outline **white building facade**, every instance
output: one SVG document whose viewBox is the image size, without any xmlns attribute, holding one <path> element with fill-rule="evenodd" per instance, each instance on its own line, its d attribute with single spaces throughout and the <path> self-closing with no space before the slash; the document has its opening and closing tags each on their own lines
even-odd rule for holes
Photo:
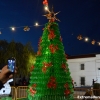
<svg viewBox="0 0 100 100">
<path fill-rule="evenodd" d="M 81 86 L 92 86 L 92 83 L 93 79 L 98 83 L 100 83 L 100 54 L 92 54 L 88 55 L 84 55 L 76 56 L 72 56 L 68 58 L 68 66 L 70 70 L 72 78 L 74 82 L 74 86 L 80 87 Z"/>
</svg>

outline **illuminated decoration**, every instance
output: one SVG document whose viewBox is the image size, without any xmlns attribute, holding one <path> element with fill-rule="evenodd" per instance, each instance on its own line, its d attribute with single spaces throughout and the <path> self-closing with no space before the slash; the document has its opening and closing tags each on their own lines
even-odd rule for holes
<svg viewBox="0 0 100 100">
<path fill-rule="evenodd" d="M 34 84 L 31 84 L 33 85 L 29 87 L 28 92 L 30 92 L 32 97 L 36 94 L 37 90 L 36 92 L 36 86 L 38 85 Z"/>
<path fill-rule="evenodd" d="M 31 72 L 34 68 L 34 66 L 31 66 L 30 71 Z"/>
<path fill-rule="evenodd" d="M 86 43 L 88 40 L 88 38 L 85 38 Z"/>
<path fill-rule="evenodd" d="M 44 0 L 43 3 L 43 5 L 48 6 L 48 0 Z"/>
<path fill-rule="evenodd" d="M 58 46 L 56 45 L 50 44 L 49 47 L 51 53 L 55 53 L 58 49 Z"/>
<path fill-rule="evenodd" d="M 54 22 L 56 21 L 55 18 L 50 15 L 48 19 L 49 21 L 50 22 L 46 23 L 44 28 L 43 29 L 43 34 L 41 38 L 39 39 L 37 57 L 36 55 L 36 60 L 33 66 L 35 66 L 33 70 L 31 72 L 29 83 L 29 87 L 33 85 L 31 84 L 37 84 L 36 90 L 31 88 L 31 91 L 28 91 L 28 96 L 27 100 L 61 100 L 74 100 L 73 94 L 74 92 L 72 81 L 72 79 L 70 75 L 70 70 L 69 70 L 66 58 L 62 41 L 59 29 L 59 27 L 58 23 Z M 65 84 L 68 83 L 68 88 Z M 65 87 L 63 86 L 65 85 Z M 33 93 L 33 97 L 32 95 Z"/>
<path fill-rule="evenodd" d="M 36 93 L 37 92 L 35 88 L 37 87 L 34 85 L 33 86 L 29 88 L 29 90 L 32 96 L 34 96 Z"/>
<path fill-rule="evenodd" d="M 15 31 L 15 29 L 23 28 L 24 31 L 30 31 L 30 27 L 33 27 L 33 24 L 32 26 L 25 25 L 27 26 L 23 26 L 11 27 L 6 28 L 8 29 L 12 29 L 10 30 Z M 41 26 L 44 26 L 44 24 L 39 25 L 38 23 L 34 23 L 36 24 L 34 26 L 36 27 L 39 26 L 37 27 Z M 4 28 L 0 28 L 0 33 L 1 35 L 2 33 L 1 29 L 2 30 L 6 29 Z"/>
<path fill-rule="evenodd" d="M 64 93 L 67 97 L 70 93 L 70 90 L 67 89 L 67 91 L 66 89 Z"/>
<path fill-rule="evenodd" d="M 25 26 L 23 30 L 25 31 L 29 31 L 31 29 L 27 26 Z"/>
<path fill-rule="evenodd" d="M 83 40 L 86 42 L 88 42 L 90 39 L 87 37 L 82 37 L 82 35 L 78 35 L 77 38 L 79 40 L 85 39 Z M 100 47 L 100 42 L 95 41 L 97 40 L 92 39 L 91 42 L 92 45 L 95 45 L 97 43 Z"/>
<path fill-rule="evenodd" d="M 100 42 L 98 42 L 99 47 L 100 46 Z"/>
<path fill-rule="evenodd" d="M 82 38 L 83 40 L 82 35 L 80 35 L 76 38 L 79 40 L 82 40 Z"/>
<path fill-rule="evenodd" d="M 41 51 L 37 51 L 37 56 L 41 55 Z"/>
<path fill-rule="evenodd" d="M 62 64 L 61 66 L 64 70 L 66 73 L 68 70 L 66 64 Z"/>
<path fill-rule="evenodd" d="M 54 22 L 55 20 L 60 21 L 57 17 L 56 19 L 56 15 L 60 12 L 54 13 L 53 8 L 52 6 L 52 11 L 48 10 L 47 9 L 48 13 L 48 14 L 42 16 L 48 17 L 46 18 L 49 19 L 50 23 L 51 21 Z"/>
<path fill-rule="evenodd" d="M 11 27 L 12 31 L 15 31 L 15 27 Z"/>
<path fill-rule="evenodd" d="M 49 11 L 48 2 L 48 0 L 44 0 L 43 3 L 45 11 Z"/>
<path fill-rule="evenodd" d="M 48 36 L 48 39 L 53 39 L 57 36 L 55 35 L 53 30 L 51 30 Z"/>
<path fill-rule="evenodd" d="M 48 88 L 56 88 L 57 87 L 56 78 L 52 76 L 51 76 L 47 85 Z"/>
<path fill-rule="evenodd" d="M 65 85 L 64 83 L 64 87 L 67 89 L 69 87 L 67 82 Z"/>
<path fill-rule="evenodd" d="M 42 72 L 46 73 L 47 69 L 48 68 L 52 66 L 52 63 L 43 63 L 44 65 L 42 68 Z"/>
<path fill-rule="evenodd" d="M 45 6 L 45 10 L 48 11 L 49 10 L 48 6 Z"/>
<path fill-rule="evenodd" d="M 35 26 L 39 26 L 39 25 L 36 21 Z"/>
<path fill-rule="evenodd" d="M 92 40 L 91 44 L 94 45 L 96 41 L 94 40 Z"/>
</svg>

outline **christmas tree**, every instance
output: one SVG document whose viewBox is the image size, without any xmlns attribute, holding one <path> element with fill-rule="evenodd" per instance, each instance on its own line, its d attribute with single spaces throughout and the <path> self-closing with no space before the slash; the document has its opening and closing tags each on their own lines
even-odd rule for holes
<svg viewBox="0 0 100 100">
<path fill-rule="evenodd" d="M 43 30 L 43 34 L 39 41 L 38 48 L 37 57 L 36 55 L 36 60 L 35 64 L 31 67 L 31 74 L 29 86 L 28 93 L 28 100 L 74 100 L 73 97 L 73 89 L 72 78 L 71 78 L 67 62 L 66 56 L 63 45 L 61 36 L 60 35 L 59 27 L 57 23 L 54 21 L 58 20 L 56 17 L 56 15 L 59 13 L 54 13 L 52 9 L 51 13 L 50 11 L 48 11 L 49 13 L 45 15 L 49 21 L 49 22 L 45 24 L 45 26 Z"/>
</svg>

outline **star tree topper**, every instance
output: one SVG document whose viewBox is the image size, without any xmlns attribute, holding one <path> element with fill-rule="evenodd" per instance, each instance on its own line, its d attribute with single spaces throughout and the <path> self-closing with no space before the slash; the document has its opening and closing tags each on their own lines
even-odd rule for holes
<svg viewBox="0 0 100 100">
<path fill-rule="evenodd" d="M 49 19 L 49 21 L 53 20 L 52 21 L 58 20 L 56 21 L 61 21 L 57 18 L 56 17 L 56 16 L 60 11 L 56 13 L 54 13 L 53 8 L 53 6 L 51 11 L 48 9 L 47 8 L 48 14 L 42 15 L 48 18 L 46 19 Z"/>
</svg>

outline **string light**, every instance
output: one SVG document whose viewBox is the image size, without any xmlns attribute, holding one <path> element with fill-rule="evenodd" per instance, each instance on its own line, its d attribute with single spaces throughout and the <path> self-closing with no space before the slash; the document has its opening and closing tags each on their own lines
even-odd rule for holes
<svg viewBox="0 0 100 100">
<path fill-rule="evenodd" d="M 48 6 L 45 6 L 44 8 L 47 12 L 49 10 Z"/>
<path fill-rule="evenodd" d="M 86 42 L 87 42 L 91 40 L 87 37 L 83 37 L 82 35 L 78 35 L 77 38 L 79 40 L 85 39 L 83 40 Z M 91 42 L 92 45 L 95 45 L 97 43 L 100 47 L 100 42 L 95 41 L 97 40 L 92 39 Z"/>
<path fill-rule="evenodd" d="M 11 27 L 12 31 L 15 31 L 15 27 Z"/>
<path fill-rule="evenodd" d="M 87 36 L 85 39 L 86 43 L 88 40 Z"/>
<path fill-rule="evenodd" d="M 98 42 L 99 47 L 100 46 L 100 42 Z"/>
<path fill-rule="evenodd" d="M 22 26 L 14 27 L 10 27 L 6 28 L 6 29 L 10 28 L 12 31 L 16 31 L 14 30 L 18 28 L 23 28 L 24 31 L 30 31 L 30 27 L 37 26 L 35 27 L 40 26 L 44 26 L 46 24 L 39 25 L 37 21 L 35 24 L 36 25 L 28 26 Z M 47 10 L 49 10 L 48 4 L 48 1 L 46 0 L 44 0 L 43 3 L 45 6 L 45 10 L 49 11 Z M 1 30 L 4 30 L 5 28 L 0 28 L 0 34 L 2 34 Z"/>
<path fill-rule="evenodd" d="M 39 25 L 36 21 L 35 26 L 39 26 Z"/>
<path fill-rule="evenodd" d="M 24 26 L 12 27 L 4 28 L 0 28 L 0 34 L 2 34 L 2 33 L 1 29 L 2 30 L 10 28 L 13 32 L 14 31 L 16 30 L 14 29 L 23 28 L 24 31 L 30 31 L 30 28 L 33 27 L 33 25 L 31 26 Z M 35 26 L 35 27 L 40 26 L 44 26 L 46 24 L 39 25 L 37 21 L 34 26 Z"/>
</svg>

